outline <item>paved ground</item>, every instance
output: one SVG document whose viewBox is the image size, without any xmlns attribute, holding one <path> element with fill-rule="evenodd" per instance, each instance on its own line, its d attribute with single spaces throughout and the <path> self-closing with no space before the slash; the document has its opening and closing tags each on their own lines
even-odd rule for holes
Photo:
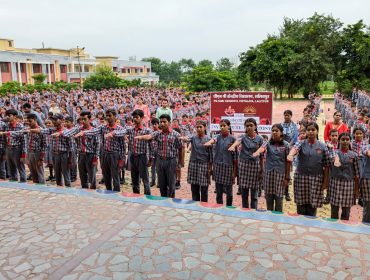
<svg viewBox="0 0 370 280">
<path fill-rule="evenodd" d="M 77 195 L 67 194 L 74 190 L 54 189 L 56 193 L 0 187 L 0 279 L 213 279 L 348 279 L 370 279 L 370 229 L 362 225 L 363 234 L 347 232 L 353 230 L 353 226 L 345 225 L 344 231 L 249 219 L 217 214 L 151 205 L 118 201 L 110 194 L 107 199 Z M 26 189 L 33 186 L 21 185 Z M 318 225 L 325 225 L 323 220 Z"/>
</svg>

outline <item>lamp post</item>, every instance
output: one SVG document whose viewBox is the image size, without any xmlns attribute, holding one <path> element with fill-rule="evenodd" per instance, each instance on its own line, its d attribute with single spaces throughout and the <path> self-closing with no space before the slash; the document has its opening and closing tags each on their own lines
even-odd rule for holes
<svg viewBox="0 0 370 280">
<path fill-rule="evenodd" d="M 83 87 L 82 81 L 81 70 L 80 55 L 80 51 L 81 49 L 82 51 L 86 48 L 84 47 L 83 46 L 80 50 L 79 48 L 79 46 L 77 46 L 77 55 L 79 68 L 79 72 L 80 86 L 81 90 Z"/>
</svg>

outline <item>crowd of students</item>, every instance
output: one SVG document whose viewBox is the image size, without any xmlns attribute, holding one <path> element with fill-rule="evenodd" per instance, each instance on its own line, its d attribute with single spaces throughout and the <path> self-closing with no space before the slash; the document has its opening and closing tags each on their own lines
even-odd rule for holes
<svg viewBox="0 0 370 280">
<path fill-rule="evenodd" d="M 331 217 L 337 219 L 341 209 L 341 219 L 348 220 L 351 208 L 359 197 L 363 206 L 363 222 L 370 222 L 370 150 L 367 133 L 368 122 L 366 102 L 370 100 L 366 93 L 359 92 L 355 106 L 350 105 L 339 93 L 335 93 L 335 107 L 334 122 L 327 124 L 325 142 L 318 140 L 319 127 L 315 121 L 320 111 L 321 96 L 312 94 L 299 124 L 292 122 L 292 110 L 284 111 L 284 122 L 273 124 L 270 138 L 258 134 L 255 118 L 245 119 L 245 133 L 238 136 L 232 134 L 230 120 L 224 119 L 219 120 L 220 130 L 218 134 L 209 135 L 209 96 L 205 94 L 196 94 L 187 99 L 181 90 L 175 89 L 162 90 L 139 88 L 126 89 L 82 92 L 77 91 L 53 93 L 47 92 L 6 96 L 0 99 L 2 121 L 0 121 L 0 178 L 23 182 L 27 181 L 25 164 L 27 163 L 33 183 L 45 184 L 44 167 L 48 166 L 50 174 L 48 180 L 55 180 L 57 185 L 69 187 L 79 174 L 82 188 L 97 188 L 96 172 L 99 164 L 103 175 L 102 181 L 107 190 L 120 191 L 120 186 L 124 181 L 125 169 L 130 171 L 133 193 L 140 193 L 140 182 L 144 183 L 144 194 L 151 194 L 151 187 L 158 185 L 162 196 L 173 197 L 180 186 L 181 170 L 185 162 L 185 149 L 190 151 L 187 180 L 191 187 L 193 200 L 207 202 L 211 178 L 215 181 L 217 203 L 222 204 L 225 193 L 227 206 L 233 205 L 233 184 L 239 185 L 243 208 L 257 208 L 258 198 L 263 188 L 268 210 L 283 212 L 284 195 L 290 200 L 288 189 L 293 172 L 294 199 L 298 214 L 315 216 L 318 208 L 329 202 L 331 206 Z M 348 118 L 346 123 L 340 120 L 345 113 Z"/>
</svg>

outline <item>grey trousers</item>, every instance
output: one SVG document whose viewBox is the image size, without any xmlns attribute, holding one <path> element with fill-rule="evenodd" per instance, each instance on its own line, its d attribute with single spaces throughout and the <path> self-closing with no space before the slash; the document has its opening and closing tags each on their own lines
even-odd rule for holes
<svg viewBox="0 0 370 280">
<path fill-rule="evenodd" d="M 6 157 L 9 169 L 9 171 L 10 179 L 16 181 L 18 180 L 18 174 L 19 172 L 20 181 L 22 182 L 26 182 L 26 175 L 25 164 L 22 162 L 20 160 L 22 152 L 21 149 L 15 148 L 7 148 L 6 151 Z"/>
<path fill-rule="evenodd" d="M 156 181 L 156 169 L 157 155 L 155 155 L 153 159 L 153 160 L 151 168 L 151 184 L 154 185 L 155 185 Z"/>
<path fill-rule="evenodd" d="M 266 198 L 267 210 L 272 211 L 284 212 L 283 211 L 283 197 L 279 197 L 274 194 L 266 194 L 265 197 Z"/>
<path fill-rule="evenodd" d="M 1 149 L 3 150 L 0 150 L 0 179 L 6 179 L 6 159 L 3 157 L 6 156 L 5 150 Z"/>
<path fill-rule="evenodd" d="M 363 204 L 363 218 L 362 222 L 365 223 L 370 223 L 370 201 L 364 201 Z"/>
<path fill-rule="evenodd" d="M 28 165 L 32 178 L 33 182 L 36 183 L 45 184 L 44 172 L 44 168 L 43 165 L 39 165 L 40 153 L 41 152 L 30 152 L 28 155 Z"/>
<path fill-rule="evenodd" d="M 112 190 L 112 180 L 113 182 L 113 191 L 115 191 L 119 192 L 120 190 L 120 170 L 118 166 L 119 158 L 120 160 L 119 153 L 117 152 L 104 152 L 102 158 L 102 171 L 105 184 L 107 190 Z"/>
<path fill-rule="evenodd" d="M 88 154 L 80 153 L 78 159 L 78 167 L 81 183 L 82 188 L 88 188 L 90 182 L 90 188 L 92 189 L 96 189 L 96 178 L 97 166 L 92 164 L 94 158 L 94 154 Z"/>
<path fill-rule="evenodd" d="M 149 183 L 149 174 L 147 165 L 148 161 L 147 156 L 146 154 L 138 155 L 131 154 L 130 158 L 131 164 L 131 173 L 132 183 L 133 193 L 140 193 L 140 177 L 142 181 L 144 186 L 144 194 L 149 195 L 151 194 Z"/>
<path fill-rule="evenodd" d="M 161 196 L 164 197 L 169 197 L 174 198 L 175 196 L 176 170 L 177 161 L 176 158 L 168 159 L 165 160 L 158 157 L 157 160 L 156 167 L 158 178 L 158 185 L 160 189 Z"/>
<path fill-rule="evenodd" d="M 66 152 L 64 153 L 53 153 L 53 163 L 56 181 L 57 185 L 59 186 L 63 186 L 62 177 L 63 175 L 64 180 L 64 184 L 66 187 L 70 187 L 71 185 L 69 168 L 68 167 L 68 153 Z"/>
</svg>

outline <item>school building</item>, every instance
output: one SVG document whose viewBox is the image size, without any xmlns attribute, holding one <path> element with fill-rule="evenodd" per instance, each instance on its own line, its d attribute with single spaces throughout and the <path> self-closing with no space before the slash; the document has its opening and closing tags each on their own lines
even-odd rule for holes
<svg viewBox="0 0 370 280">
<path fill-rule="evenodd" d="M 117 76 L 128 80 L 141 79 L 142 82 L 147 82 L 151 84 L 158 83 L 159 79 L 158 75 L 151 71 L 151 63 L 133 60 L 121 60 L 117 57 L 111 56 L 97 56 L 92 58 L 86 53 L 84 48 L 61 49 L 53 48 L 38 48 L 30 49 L 16 48 L 12 39 L 0 39 L 0 84 L 11 81 L 16 81 L 22 84 L 34 84 L 32 76 L 39 74 L 46 74 L 46 82 L 53 83 L 58 81 L 73 82 L 81 82 L 93 73 L 96 66 L 102 64 L 110 66 Z"/>
</svg>

